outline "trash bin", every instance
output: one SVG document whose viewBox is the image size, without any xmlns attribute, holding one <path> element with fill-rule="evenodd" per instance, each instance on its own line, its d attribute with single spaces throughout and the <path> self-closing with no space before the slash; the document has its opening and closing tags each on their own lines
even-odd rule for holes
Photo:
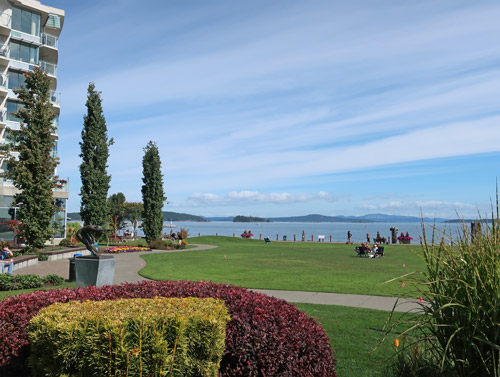
<svg viewBox="0 0 500 377">
<path fill-rule="evenodd" d="M 283 235 L 283 241 L 287 241 L 287 235 Z"/>
<path fill-rule="evenodd" d="M 75 262 L 75 257 L 79 256 L 83 256 L 82 255 L 81 253 L 75 253 L 73 257 L 74 258 L 69 258 L 69 263 L 70 261 L 69 268 L 69 277 L 68 281 L 71 282 L 76 281 Z"/>
</svg>

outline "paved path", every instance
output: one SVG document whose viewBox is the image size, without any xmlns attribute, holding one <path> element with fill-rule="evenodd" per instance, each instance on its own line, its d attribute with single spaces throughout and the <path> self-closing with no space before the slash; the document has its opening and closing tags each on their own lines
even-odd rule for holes
<svg viewBox="0 0 500 377">
<path fill-rule="evenodd" d="M 420 306 L 417 300 L 400 299 L 392 297 L 330 293 L 295 291 L 271 290 L 251 289 L 254 291 L 266 294 L 275 297 L 283 299 L 290 302 L 347 306 L 354 307 L 375 309 L 388 311 L 392 310 L 396 302 L 399 302 L 394 311 L 404 312 L 413 311 L 418 311 Z M 195 248 L 184 250 L 173 250 L 169 251 L 161 250 L 156 250 L 152 252 L 138 252 L 114 254 L 115 260 L 115 267 L 114 284 L 120 284 L 126 282 L 134 283 L 147 279 L 137 273 L 147 264 L 140 256 L 144 254 L 174 252 L 186 252 L 197 250 L 206 250 L 218 247 L 211 245 L 195 245 Z M 69 263 L 68 259 L 54 261 L 40 262 L 36 265 L 24 268 L 14 271 L 14 275 L 21 274 L 35 274 L 43 276 L 50 274 L 57 274 L 65 279 L 69 279 Z"/>
</svg>

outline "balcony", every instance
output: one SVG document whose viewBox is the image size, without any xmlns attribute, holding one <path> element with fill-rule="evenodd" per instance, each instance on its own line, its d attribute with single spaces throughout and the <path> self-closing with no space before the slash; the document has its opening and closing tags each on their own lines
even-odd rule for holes
<svg viewBox="0 0 500 377">
<path fill-rule="evenodd" d="M 11 15 L 8 14 L 4 12 L 3 12 L 1 13 L 0 14 L 0 35 L 8 36 L 10 34 L 11 28 Z"/>
<path fill-rule="evenodd" d="M 0 95 L 2 99 L 7 93 L 8 91 L 8 81 L 6 76 L 4 75 L 0 75 Z"/>
<path fill-rule="evenodd" d="M 19 31 L 12 30 L 10 33 L 11 38 L 20 41 L 28 43 L 37 45 L 41 45 L 41 38 L 42 37 L 31 34 L 26 33 Z"/>
<path fill-rule="evenodd" d="M 49 99 L 52 104 L 58 106 L 60 105 L 60 98 L 61 94 L 62 93 L 51 90 L 49 93 Z"/>
<path fill-rule="evenodd" d="M 40 68 L 46 73 L 51 76 L 57 76 L 57 65 L 55 64 L 44 61 L 40 61 L 39 64 Z"/>
<path fill-rule="evenodd" d="M 9 63 L 10 55 L 10 49 L 9 45 L 5 44 L 0 46 L 0 64 L 5 65 L 6 65 Z"/>
<path fill-rule="evenodd" d="M 57 115 L 52 121 L 52 129 L 51 133 L 53 136 L 57 136 L 58 132 L 59 124 L 59 120 Z"/>
<path fill-rule="evenodd" d="M 58 37 L 50 34 L 44 33 L 43 32 L 41 36 L 41 40 L 42 46 L 45 46 L 50 47 L 56 49 L 58 48 Z"/>
<path fill-rule="evenodd" d="M 69 184 L 67 180 L 62 179 L 58 179 L 56 182 L 56 186 L 54 189 L 54 191 L 59 192 L 69 192 Z"/>
</svg>

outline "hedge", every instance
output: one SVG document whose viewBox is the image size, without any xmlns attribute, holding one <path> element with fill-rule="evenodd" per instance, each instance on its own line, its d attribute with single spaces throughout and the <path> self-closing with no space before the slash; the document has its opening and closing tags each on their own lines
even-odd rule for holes
<svg viewBox="0 0 500 377">
<path fill-rule="evenodd" d="M 169 297 L 210 297 L 223 300 L 228 308 L 231 319 L 226 328 L 226 345 L 220 367 L 220 376 L 268 376 L 335 377 L 335 361 L 329 340 L 324 331 L 316 321 L 286 301 L 234 286 L 207 282 L 171 281 L 145 281 L 138 283 L 126 283 L 121 285 L 40 291 L 8 298 L 0 302 L 0 374 L 6 376 L 30 376 L 25 363 L 29 348 L 26 328 L 30 319 L 46 306 L 58 302 L 93 300 L 112 300 L 120 298 L 152 298 L 156 296 Z"/>
<path fill-rule="evenodd" d="M 152 299 L 122 299 L 114 300 L 56 303 L 42 309 L 29 323 L 28 332 L 31 348 L 29 362 L 34 376 L 120 376 L 142 376 L 217 377 L 220 363 L 225 346 L 225 334 L 226 324 L 230 319 L 223 301 L 210 298 L 174 298 L 156 297 Z"/>
</svg>

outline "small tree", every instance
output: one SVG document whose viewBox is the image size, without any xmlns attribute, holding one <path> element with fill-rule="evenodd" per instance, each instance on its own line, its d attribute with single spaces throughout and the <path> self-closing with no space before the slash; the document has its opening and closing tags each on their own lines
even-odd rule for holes
<svg viewBox="0 0 500 377">
<path fill-rule="evenodd" d="M 16 218 L 22 223 L 22 234 L 29 248 L 42 248 L 52 235 L 51 221 L 56 209 L 53 198 L 53 190 L 56 185 L 55 170 L 58 164 L 58 160 L 53 154 L 55 141 L 52 135 L 54 129 L 52 122 L 56 114 L 52 109 L 49 99 L 50 79 L 41 69 L 37 68 L 32 72 L 25 74 L 25 85 L 15 92 L 22 104 L 15 115 L 21 122 L 19 131 L 9 131 L 12 143 L 6 144 L 3 150 L 6 154 L 6 159 L 8 163 L 8 176 L 12 178 L 14 185 L 20 192 L 14 195 L 14 205 L 19 207 Z M 16 151 L 18 158 L 10 152 Z"/>
<path fill-rule="evenodd" d="M 128 218 L 131 222 L 134 230 L 133 234 L 134 238 L 137 238 L 137 231 L 138 223 L 142 218 L 142 214 L 144 210 L 143 204 L 140 202 L 126 202 L 125 205 L 125 210 L 126 218 Z"/>
<path fill-rule="evenodd" d="M 121 193 L 114 194 L 109 197 L 107 201 L 107 205 L 109 212 L 109 218 L 113 229 L 113 233 L 116 239 L 116 232 L 124 227 L 125 217 L 126 217 L 125 208 L 125 204 L 126 200 L 124 194 L 120 192 Z"/>
<path fill-rule="evenodd" d="M 163 182 L 163 176 L 161 172 L 161 162 L 159 152 L 156 143 L 150 141 L 144 149 L 143 166 L 143 179 L 142 194 L 144 210 L 143 213 L 143 229 L 145 236 L 147 242 L 161 238 L 164 219 L 162 210 L 163 204 L 166 199 L 164 195 Z"/>
<path fill-rule="evenodd" d="M 107 163 L 109 155 L 109 148 L 113 143 L 113 139 L 108 140 L 106 123 L 103 112 L 100 93 L 96 91 L 94 83 L 90 83 L 88 89 L 88 95 L 86 105 L 88 114 L 84 116 L 84 126 L 81 135 L 83 140 L 80 142 L 82 162 L 80 166 L 80 171 L 82 186 L 80 191 L 81 199 L 81 204 L 80 213 L 85 225 L 90 225 L 105 226 L 109 220 L 107 206 L 106 207 L 107 196 L 110 185 L 111 176 L 107 174 Z"/>
</svg>

